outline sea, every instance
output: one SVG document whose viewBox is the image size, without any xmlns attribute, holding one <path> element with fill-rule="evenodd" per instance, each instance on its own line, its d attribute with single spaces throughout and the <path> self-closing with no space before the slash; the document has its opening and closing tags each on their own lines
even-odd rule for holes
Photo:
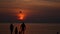
<svg viewBox="0 0 60 34">
<path fill-rule="evenodd" d="M 57 34 L 58 31 L 59 33 L 60 34 L 60 23 L 25 23 L 26 27 L 25 34 Z M 15 34 L 15 27 L 19 28 L 18 29 L 18 33 L 21 29 L 20 28 L 22 23 L 0 23 L 0 34 L 11 34 L 10 31 L 10 24 L 13 24 L 14 26 L 14 30 L 12 34 Z"/>
</svg>

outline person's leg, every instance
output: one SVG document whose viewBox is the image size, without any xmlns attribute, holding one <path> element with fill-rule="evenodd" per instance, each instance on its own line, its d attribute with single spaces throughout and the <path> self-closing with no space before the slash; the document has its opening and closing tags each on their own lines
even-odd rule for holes
<svg viewBox="0 0 60 34">
<path fill-rule="evenodd" d="M 23 30 L 23 34 L 25 34 L 25 30 Z"/>
<path fill-rule="evenodd" d="M 12 30 L 11 33 L 12 34 Z"/>
<path fill-rule="evenodd" d="M 19 33 L 20 34 L 21 34 L 20 30 Z"/>
<path fill-rule="evenodd" d="M 24 30 L 23 33 L 24 34 Z"/>
<path fill-rule="evenodd" d="M 19 33 L 22 34 L 22 31 Z"/>
</svg>

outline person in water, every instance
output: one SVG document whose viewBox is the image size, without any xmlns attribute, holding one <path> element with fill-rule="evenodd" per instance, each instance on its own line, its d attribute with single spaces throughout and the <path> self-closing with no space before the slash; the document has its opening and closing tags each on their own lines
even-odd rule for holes
<svg viewBox="0 0 60 34">
<path fill-rule="evenodd" d="M 25 22 L 22 23 L 20 29 L 21 27 L 21 33 L 23 33 L 24 34 L 24 33 L 26 29 L 26 25 L 23 23 Z"/>
<path fill-rule="evenodd" d="M 15 34 L 18 34 L 18 30 L 16 26 L 15 30 Z"/>
<path fill-rule="evenodd" d="M 10 26 L 10 28 L 11 34 L 12 34 L 14 27 L 12 23 Z"/>
</svg>

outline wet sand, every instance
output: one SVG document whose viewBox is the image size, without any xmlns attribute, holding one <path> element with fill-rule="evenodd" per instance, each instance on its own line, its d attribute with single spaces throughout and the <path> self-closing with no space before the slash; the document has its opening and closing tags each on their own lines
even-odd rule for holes
<svg viewBox="0 0 60 34">
<path fill-rule="evenodd" d="M 25 23 L 26 25 L 26 30 L 25 34 L 56 34 L 56 32 L 59 32 L 59 34 L 60 34 L 60 28 L 60 24 L 53 24 L 41 23 Z M 0 34 L 10 34 L 10 27 L 9 27 L 11 23 L 0 23 Z M 18 26 L 18 30 L 19 32 L 20 28 L 21 23 L 13 23 L 15 29 L 16 26 L 17 28 Z M 12 33 L 14 34 L 14 32 Z"/>
</svg>

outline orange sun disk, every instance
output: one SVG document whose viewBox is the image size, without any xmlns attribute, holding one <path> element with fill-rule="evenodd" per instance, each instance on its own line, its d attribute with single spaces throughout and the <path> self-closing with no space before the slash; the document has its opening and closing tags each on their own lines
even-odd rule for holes
<svg viewBox="0 0 60 34">
<path fill-rule="evenodd" d="M 24 14 L 18 14 L 18 19 L 20 20 L 24 20 Z"/>
</svg>

